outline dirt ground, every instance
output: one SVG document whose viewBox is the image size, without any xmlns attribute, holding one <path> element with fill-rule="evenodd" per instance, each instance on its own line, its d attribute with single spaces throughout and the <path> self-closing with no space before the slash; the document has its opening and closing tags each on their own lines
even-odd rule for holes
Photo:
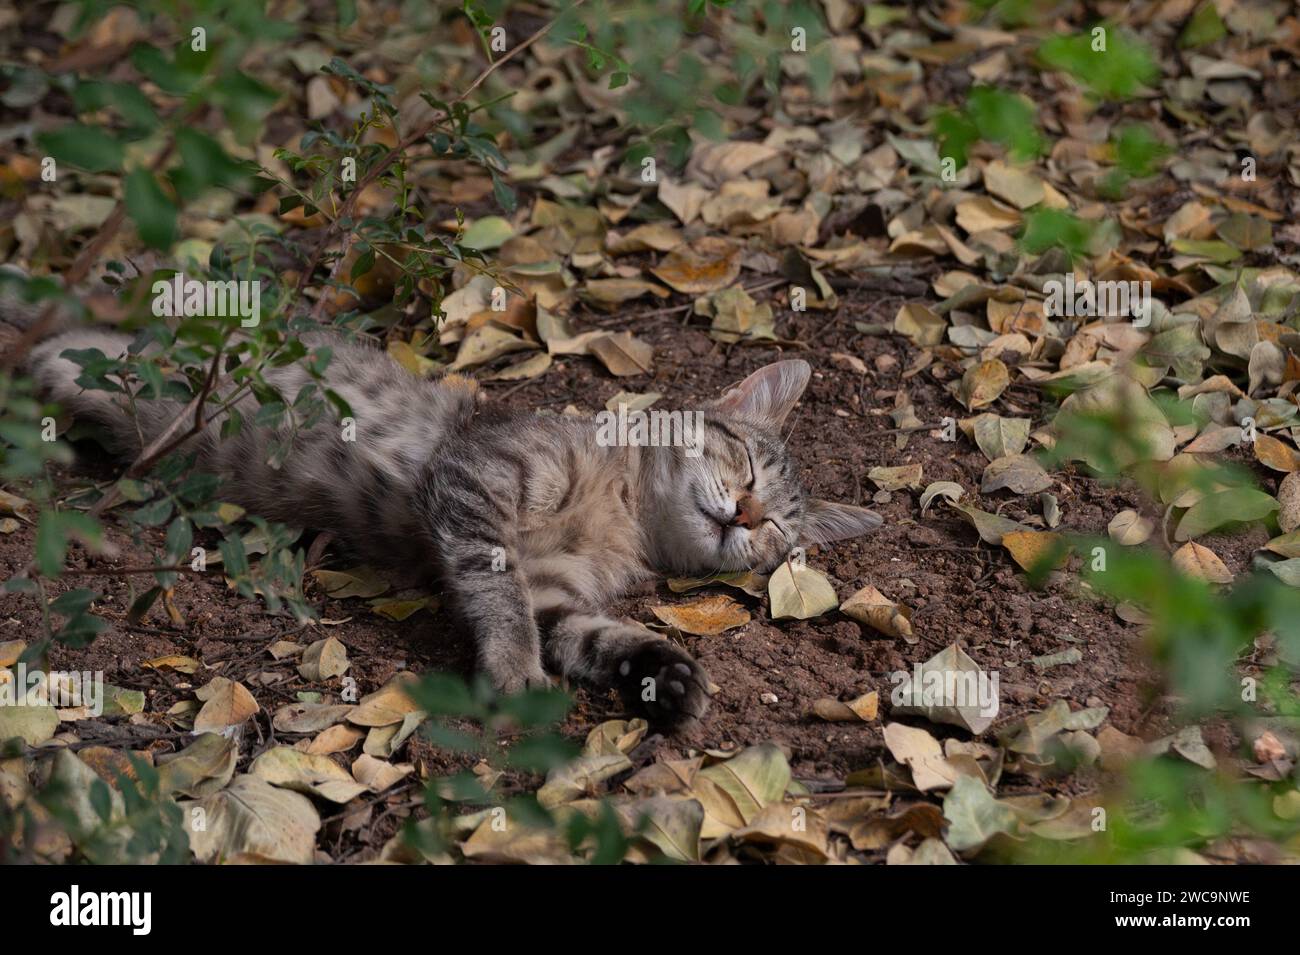
<svg viewBox="0 0 1300 955">
<path fill-rule="evenodd" d="M 921 515 L 917 492 L 892 492 L 873 503 L 874 486 L 864 477 L 872 465 L 922 464 L 925 483 L 950 479 L 975 492 L 985 460 L 970 441 L 947 443 L 925 431 L 914 433 L 900 452 L 890 416 L 896 390 L 905 386 L 926 425 L 962 411 L 942 386 L 940 365 L 903 380 L 915 353 L 903 339 L 861 333 L 854 325 L 887 321 L 902 299 L 865 289 L 850 292 L 837 314 L 785 312 L 777 327 L 807 348 L 722 346 L 697 328 L 683 327 L 682 311 L 649 316 L 586 317 L 589 322 L 631 326 L 657 349 L 654 377 L 614 379 L 589 358 L 568 358 L 538 380 L 488 385 L 491 398 L 514 407 L 597 410 L 618 390 L 661 391 L 671 400 L 712 395 L 770 360 L 795 351 L 814 365 L 814 378 L 795 417 L 791 442 L 805 482 L 817 496 L 872 505 L 887 519 L 878 534 L 810 552 L 809 561 L 832 579 L 842 600 L 868 582 L 913 609 L 917 645 L 890 639 L 836 612 L 808 621 L 771 621 L 757 599 L 741 595 L 755 616 L 747 626 L 718 636 L 684 638 L 721 690 L 702 724 L 670 738 L 653 735 L 637 755 L 647 760 L 707 748 L 728 749 L 773 739 L 788 749 L 795 777 L 831 785 L 882 755 L 881 723 L 828 723 L 808 714 L 818 697 L 851 698 L 874 689 L 887 701 L 892 671 L 907 670 L 955 642 L 984 669 L 1000 671 L 1001 709 L 994 727 L 1062 698 L 1078 707 L 1107 705 L 1111 724 L 1125 733 L 1149 737 L 1160 732 L 1163 706 L 1143 662 L 1137 628 L 1119 619 L 1107 602 L 1085 592 L 1063 574 L 1032 590 L 1004 552 L 983 544 L 970 526 L 940 502 Z M 89 649 L 55 648 L 54 666 L 100 669 L 111 684 L 147 691 L 147 712 L 159 713 L 191 693 L 182 676 L 140 668 L 143 660 L 170 653 L 191 653 L 232 678 L 253 682 L 264 710 L 289 701 L 306 685 L 291 669 L 283 673 L 263 648 L 300 630 L 299 624 L 237 597 L 214 574 L 183 576 L 174 599 L 186 625 L 174 628 L 157 608 L 144 626 L 129 627 L 122 618 L 131 599 L 125 578 L 96 579 L 110 595 L 98 608 L 115 622 Z M 331 600 L 314 593 L 322 618 L 347 622 L 315 628 L 344 642 L 362 692 L 372 691 L 399 670 L 448 669 L 468 674 L 473 658 L 446 608 L 394 622 L 375 615 L 359 600 Z M 1064 528 L 1100 533 L 1116 511 L 1145 503 L 1138 493 L 1067 472 L 1054 474 Z M 40 619 L 31 598 L 0 596 L 0 623 L 5 639 L 37 637 Z M 601 720 L 622 715 L 615 697 L 581 691 L 565 731 L 579 737 Z M 26 527 L 0 539 L 0 575 L 11 576 L 31 557 L 33 530 Z M 651 605 L 682 600 L 662 584 L 656 590 L 630 597 L 616 611 L 652 623 Z M 1038 499 L 994 493 L 978 505 L 1032 523 Z M 1215 545 L 1233 571 L 1241 570 L 1257 542 L 1239 537 Z M 1084 653 L 1081 662 L 1038 672 L 1029 658 L 1074 647 Z M 1038 397 L 1026 388 L 1003 398 L 1015 413 L 1042 419 Z M 833 361 L 832 353 L 852 354 L 867 363 L 865 376 Z M 74 474 L 101 478 L 111 473 L 107 462 L 91 460 Z M 420 747 L 430 773 L 453 763 L 427 746 Z M 131 562 L 129 538 L 117 533 L 117 567 Z M 325 555 L 338 567 L 348 558 Z"/>
</svg>

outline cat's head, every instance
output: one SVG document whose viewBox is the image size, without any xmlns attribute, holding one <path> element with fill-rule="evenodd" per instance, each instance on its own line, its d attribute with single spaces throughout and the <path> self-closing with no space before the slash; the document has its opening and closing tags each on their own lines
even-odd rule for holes
<svg viewBox="0 0 1300 955">
<path fill-rule="evenodd" d="M 798 470 L 783 441 L 781 427 L 807 385 L 812 370 L 804 360 L 784 360 L 763 367 L 713 401 L 702 406 L 696 419 L 702 431 L 693 448 L 676 448 L 655 482 L 647 525 L 656 562 L 664 569 L 690 577 L 745 570 L 769 573 L 797 547 L 857 537 L 881 525 L 881 516 L 864 508 L 810 498 L 798 479 Z"/>
</svg>

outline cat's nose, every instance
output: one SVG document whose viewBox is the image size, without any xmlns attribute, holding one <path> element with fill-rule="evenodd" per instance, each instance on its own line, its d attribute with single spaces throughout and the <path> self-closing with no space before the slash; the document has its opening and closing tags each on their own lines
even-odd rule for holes
<svg viewBox="0 0 1300 955">
<path fill-rule="evenodd" d="M 736 501 L 736 511 L 732 521 L 733 524 L 751 529 L 758 527 L 763 518 L 763 506 L 753 495 L 745 494 Z"/>
</svg>

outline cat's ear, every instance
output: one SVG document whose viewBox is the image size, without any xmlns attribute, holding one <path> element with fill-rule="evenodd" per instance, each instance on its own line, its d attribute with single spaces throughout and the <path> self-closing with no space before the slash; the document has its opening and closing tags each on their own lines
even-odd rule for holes
<svg viewBox="0 0 1300 955">
<path fill-rule="evenodd" d="M 778 430 L 803 393 L 811 374 L 811 367 L 806 361 L 796 359 L 776 362 L 763 367 L 723 394 L 712 406 L 725 413 L 756 419 Z"/>
<path fill-rule="evenodd" d="M 857 537 L 881 527 L 883 520 L 879 514 L 866 508 L 814 499 L 809 504 L 806 512 L 801 542 L 812 544 L 819 544 Z"/>
</svg>

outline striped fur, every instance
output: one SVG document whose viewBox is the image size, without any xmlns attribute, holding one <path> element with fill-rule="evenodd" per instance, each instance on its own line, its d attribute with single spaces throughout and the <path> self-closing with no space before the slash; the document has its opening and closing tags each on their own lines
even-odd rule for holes
<svg viewBox="0 0 1300 955">
<path fill-rule="evenodd" d="M 605 616 L 601 610 L 637 583 L 661 574 L 700 575 L 749 569 L 771 571 L 797 544 L 829 541 L 863 533 L 880 523 L 872 511 L 807 499 L 780 437 L 780 426 L 802 392 L 811 372 L 803 361 L 783 361 L 760 370 L 716 401 L 704 406 L 703 453 L 693 457 L 680 447 L 601 446 L 595 420 L 549 414 L 498 414 L 483 410 L 472 381 L 449 376 L 439 381 L 417 380 L 379 350 L 339 343 L 325 377 L 355 413 L 355 441 L 344 441 L 339 421 L 324 420 L 294 435 L 292 450 L 278 470 L 265 463 L 270 442 L 290 435 L 253 426 L 253 399 L 235 406 L 245 415 L 240 434 L 221 441 L 217 421 L 192 442 L 200 466 L 223 479 L 222 497 L 268 519 L 335 532 L 370 562 L 421 568 L 450 594 L 476 639 L 479 664 L 502 692 L 549 684 L 546 670 L 598 686 L 617 688 L 629 707 L 669 727 L 700 716 L 707 706 L 709 681 L 698 665 L 676 645 L 644 627 Z M 125 351 L 124 335 L 80 329 L 44 342 L 33 351 L 30 369 L 45 392 L 74 415 L 106 425 L 124 455 L 131 455 L 175 417 L 179 407 L 167 401 L 137 400 L 134 419 L 118 397 L 77 386 L 78 367 L 59 355 L 67 349 L 97 348 L 111 356 Z M 309 379 L 292 365 L 267 374 L 289 403 Z"/>
</svg>

